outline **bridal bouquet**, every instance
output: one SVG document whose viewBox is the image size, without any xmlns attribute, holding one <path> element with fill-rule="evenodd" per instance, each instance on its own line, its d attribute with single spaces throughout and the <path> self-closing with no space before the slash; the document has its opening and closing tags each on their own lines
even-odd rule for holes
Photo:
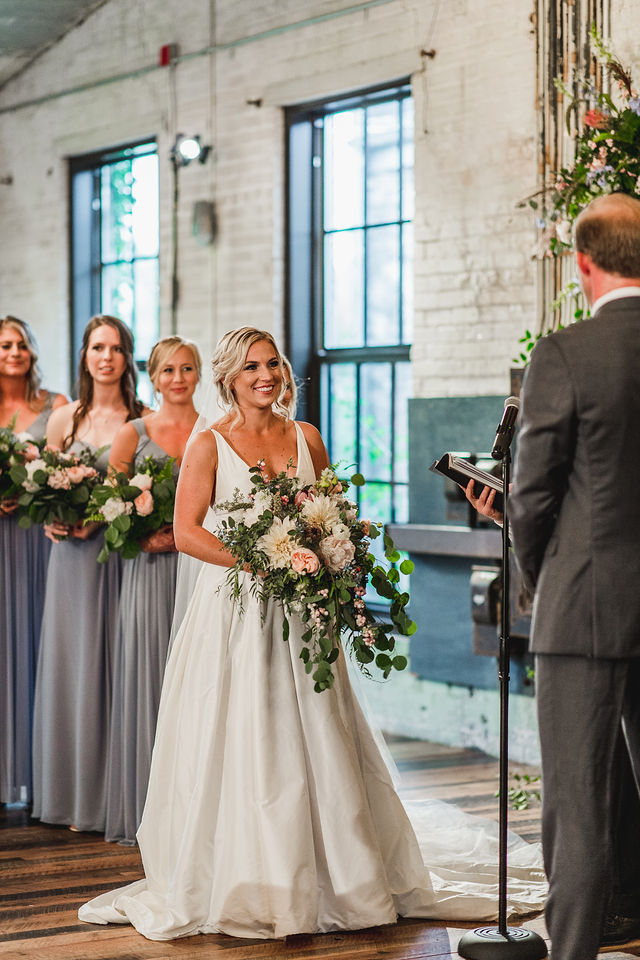
<svg viewBox="0 0 640 960">
<path fill-rule="evenodd" d="M 111 473 L 106 482 L 94 487 L 88 507 L 88 519 L 106 524 L 103 548 L 98 557 L 98 562 L 106 562 L 111 552 L 118 552 L 125 560 L 137 556 L 141 549 L 140 541 L 163 526 L 173 522 L 173 517 L 176 487 L 172 472 L 173 458 L 163 460 L 147 457 L 137 465 L 138 471 L 131 479 L 124 473 Z"/>
<path fill-rule="evenodd" d="M 240 573 L 249 571 L 252 578 L 251 590 L 261 597 L 278 599 L 284 608 L 283 639 L 289 640 L 289 615 L 299 613 L 306 626 L 300 656 L 317 692 L 330 688 L 334 680 L 332 665 L 339 656 L 340 635 L 347 633 L 349 651 L 365 674 L 369 675 L 368 665 L 374 663 L 386 679 L 392 670 L 403 670 L 407 664 L 406 657 L 394 654 L 393 628 L 408 636 L 417 629 L 404 610 L 410 596 L 398 590 L 399 572 L 393 568 L 386 571 L 369 551 L 370 541 L 380 535 L 377 524 L 358 519 L 356 504 L 347 498 L 348 483 L 339 480 L 333 468 L 326 468 L 316 483 L 304 486 L 299 479 L 282 472 L 269 481 L 263 474 L 263 461 L 251 470 L 254 491 L 248 496 L 237 491 L 232 500 L 217 505 L 230 515 L 222 521 L 215 535 L 237 560 L 227 576 L 232 598 L 241 605 Z M 378 621 L 363 599 L 369 582 L 379 595 L 390 601 L 391 624 Z M 385 535 L 385 556 L 394 563 L 400 559 L 390 538 Z M 414 565 L 407 559 L 400 566 L 402 573 L 410 573 Z M 358 473 L 351 478 L 353 485 L 363 485 L 364 479 Z"/>
<path fill-rule="evenodd" d="M 93 453 L 72 454 L 45 447 L 36 457 L 12 468 L 11 475 L 19 490 L 19 525 L 26 528 L 34 524 L 46 524 L 57 520 L 72 524 L 84 518 L 92 489 L 100 479 L 94 465 L 100 451 Z"/>
<path fill-rule="evenodd" d="M 19 485 L 10 473 L 14 468 L 34 459 L 40 455 L 39 448 L 28 433 L 14 433 L 17 415 L 15 415 L 6 427 L 0 427 L 0 500 L 13 499 L 19 490 Z"/>
</svg>

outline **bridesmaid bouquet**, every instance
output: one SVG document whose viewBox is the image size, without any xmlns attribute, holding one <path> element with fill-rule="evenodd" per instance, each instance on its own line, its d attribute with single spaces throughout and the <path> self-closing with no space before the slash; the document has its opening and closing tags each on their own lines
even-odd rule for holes
<svg viewBox="0 0 640 960">
<path fill-rule="evenodd" d="M 17 418 L 16 414 L 6 427 L 0 427 L 0 500 L 13 499 L 19 491 L 19 483 L 12 477 L 11 472 L 15 467 L 23 465 L 28 461 L 32 461 L 40 455 L 40 449 L 28 433 L 15 434 L 14 430 Z"/>
<path fill-rule="evenodd" d="M 94 487 L 88 507 L 88 519 L 106 524 L 103 548 L 98 556 L 98 562 L 106 562 L 111 552 L 117 552 L 125 559 L 135 558 L 141 550 L 140 541 L 163 526 L 173 522 L 176 484 L 172 472 L 173 458 L 159 460 L 147 456 L 138 466 L 138 471 L 131 479 L 124 473 L 111 472 L 106 482 Z"/>
<path fill-rule="evenodd" d="M 84 518 L 92 489 L 99 482 L 99 475 L 94 465 L 100 451 L 93 453 L 72 454 L 45 447 L 36 457 L 12 468 L 11 475 L 19 490 L 19 526 L 27 528 L 34 524 L 46 524 L 57 520 L 72 524 Z"/>
<path fill-rule="evenodd" d="M 386 679 L 392 671 L 406 668 L 406 657 L 394 654 L 393 630 L 409 636 L 417 629 L 404 610 L 410 596 L 398 590 L 399 572 L 392 567 L 386 571 L 369 551 L 370 541 L 380 536 L 379 525 L 358 518 L 356 504 L 347 498 L 348 482 L 339 480 L 333 468 L 326 468 L 314 485 L 302 485 L 299 479 L 282 472 L 269 481 L 264 474 L 264 461 L 250 470 L 255 490 L 248 496 L 237 491 L 232 499 L 217 506 L 228 513 L 215 534 L 237 561 L 227 576 L 231 597 L 241 605 L 240 573 L 249 571 L 252 578 L 251 590 L 263 599 L 274 598 L 281 602 L 284 610 L 283 640 L 289 640 L 289 614 L 298 613 L 307 627 L 302 636 L 301 657 L 318 693 L 333 686 L 332 665 L 339 656 L 340 636 L 347 633 L 349 651 L 365 674 L 370 675 L 368 667 L 373 662 Z M 363 599 L 369 581 L 380 597 L 390 600 L 390 623 L 378 621 Z M 384 535 L 385 557 L 394 564 L 401 559 L 390 537 Z M 414 564 L 405 559 L 399 566 L 402 573 L 411 573 Z M 350 480 L 356 486 L 364 484 L 364 478 L 356 473 Z"/>
</svg>

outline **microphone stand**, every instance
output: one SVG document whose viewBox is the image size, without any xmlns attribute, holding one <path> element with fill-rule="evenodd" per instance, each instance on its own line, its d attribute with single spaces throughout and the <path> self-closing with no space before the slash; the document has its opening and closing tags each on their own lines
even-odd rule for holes
<svg viewBox="0 0 640 960">
<path fill-rule="evenodd" d="M 510 551 L 508 505 L 511 465 L 511 454 L 508 445 L 502 456 L 503 508 L 501 582 L 502 580 L 501 630 L 498 669 L 500 700 L 500 749 L 499 772 L 499 862 L 498 885 L 498 927 L 486 926 L 465 933 L 458 944 L 458 954 L 466 960 L 542 960 L 548 956 L 545 941 L 537 934 L 524 927 L 507 927 L 507 846 L 508 824 L 508 733 L 510 658 Z"/>
</svg>

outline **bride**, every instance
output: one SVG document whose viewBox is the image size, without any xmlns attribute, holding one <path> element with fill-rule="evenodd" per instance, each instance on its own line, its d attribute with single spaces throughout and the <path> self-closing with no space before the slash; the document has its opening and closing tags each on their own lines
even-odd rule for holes
<svg viewBox="0 0 640 960">
<path fill-rule="evenodd" d="M 231 498 L 235 490 L 251 491 L 249 468 L 262 458 L 269 476 L 290 468 L 306 483 L 313 482 L 330 460 L 316 428 L 288 419 L 281 354 L 270 333 L 245 326 L 222 336 L 213 359 L 214 379 L 227 414 L 191 439 L 181 469 L 175 513 L 175 535 L 178 548 L 204 562 L 184 619 L 171 651 L 164 680 L 146 804 L 137 837 L 146 874 L 142 880 L 99 896 L 80 908 L 79 919 L 95 923 L 131 923 L 146 937 L 158 941 L 200 933 L 223 933 L 241 937 L 276 938 L 293 934 L 364 928 L 395 922 L 398 916 L 452 919 L 492 919 L 497 903 L 497 826 L 433 801 L 407 813 L 395 790 L 389 772 L 350 685 L 344 655 L 334 664 L 334 687 L 316 694 L 299 655 L 302 622 L 292 621 L 289 643 L 282 640 L 282 609 L 274 602 L 263 605 L 249 592 L 250 576 L 244 573 L 243 611 L 227 597 L 226 574 L 234 559 L 204 526 L 211 506 L 219 523 L 225 515 L 215 506 Z M 545 891 L 539 849 L 513 837 L 510 850 L 510 909 L 525 913 L 541 908 Z"/>
</svg>

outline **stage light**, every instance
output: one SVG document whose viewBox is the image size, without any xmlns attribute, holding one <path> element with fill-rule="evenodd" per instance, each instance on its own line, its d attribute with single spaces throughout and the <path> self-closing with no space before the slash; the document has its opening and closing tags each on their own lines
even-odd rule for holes
<svg viewBox="0 0 640 960">
<path fill-rule="evenodd" d="M 172 161 L 175 166 L 185 166 L 194 160 L 198 160 L 201 164 L 205 162 L 211 149 L 210 146 L 202 146 L 201 139 L 199 135 L 188 137 L 178 133 L 170 153 Z"/>
</svg>

